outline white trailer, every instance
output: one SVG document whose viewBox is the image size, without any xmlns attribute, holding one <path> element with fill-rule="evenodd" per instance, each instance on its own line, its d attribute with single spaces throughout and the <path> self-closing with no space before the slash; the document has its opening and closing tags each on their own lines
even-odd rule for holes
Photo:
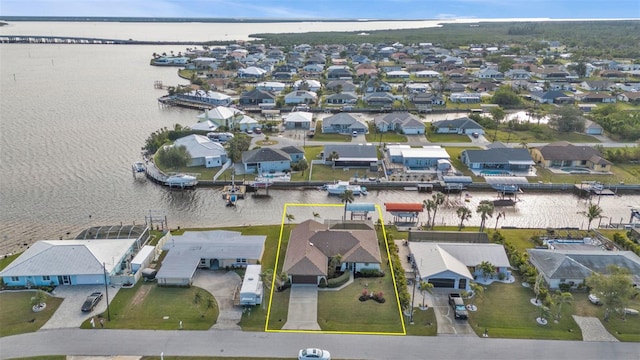
<svg viewBox="0 0 640 360">
<path fill-rule="evenodd" d="M 240 292 L 240 306 L 252 306 L 261 304 L 263 292 L 263 283 L 260 279 L 261 265 L 247 265 L 246 270 Z"/>
</svg>

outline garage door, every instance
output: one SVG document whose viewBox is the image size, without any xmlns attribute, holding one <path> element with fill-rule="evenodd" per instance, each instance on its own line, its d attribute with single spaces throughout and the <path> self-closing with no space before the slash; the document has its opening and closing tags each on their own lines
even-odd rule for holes
<svg viewBox="0 0 640 360">
<path fill-rule="evenodd" d="M 317 277 L 313 275 L 306 276 L 300 275 L 293 275 L 292 278 L 292 284 L 317 284 Z"/>
<path fill-rule="evenodd" d="M 454 288 L 455 284 L 455 279 L 434 278 L 427 281 L 432 284 L 433 284 L 434 288 Z"/>
</svg>

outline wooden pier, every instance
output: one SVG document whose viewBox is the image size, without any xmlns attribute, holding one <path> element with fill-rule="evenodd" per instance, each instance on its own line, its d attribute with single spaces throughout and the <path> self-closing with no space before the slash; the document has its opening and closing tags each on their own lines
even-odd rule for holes
<svg viewBox="0 0 640 360">
<path fill-rule="evenodd" d="M 214 106 L 210 104 L 207 104 L 195 101 L 191 101 L 184 99 L 179 99 L 174 96 L 167 95 L 159 98 L 158 101 L 161 106 L 171 107 L 175 106 L 192 109 L 204 111 L 205 110 L 209 110 L 214 108 Z"/>
<path fill-rule="evenodd" d="M 183 182 L 177 183 L 170 180 L 174 175 L 169 175 L 164 173 L 157 168 L 153 163 L 149 162 L 146 166 L 146 170 L 145 173 L 148 179 L 154 182 L 172 188 L 185 189 L 194 188 L 199 181 L 195 180 L 187 182 Z M 196 176 L 198 174 L 181 174 L 184 175 Z"/>
</svg>

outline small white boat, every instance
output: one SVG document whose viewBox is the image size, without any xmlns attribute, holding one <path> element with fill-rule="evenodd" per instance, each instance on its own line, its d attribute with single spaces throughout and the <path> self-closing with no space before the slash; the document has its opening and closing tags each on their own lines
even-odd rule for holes
<svg viewBox="0 0 640 360">
<path fill-rule="evenodd" d="M 343 193 L 349 189 L 354 195 L 367 195 L 367 189 L 359 185 L 352 185 L 348 183 L 350 182 L 344 181 L 339 181 L 334 184 L 327 184 L 326 189 L 330 195 L 339 195 Z"/>
<path fill-rule="evenodd" d="M 132 165 L 132 170 L 136 173 L 141 173 L 146 171 L 146 168 L 145 163 L 141 162 L 134 162 Z"/>
<path fill-rule="evenodd" d="M 166 184 L 170 187 L 174 187 L 183 188 L 192 187 L 196 186 L 198 182 L 196 177 L 191 175 L 181 174 L 177 174 L 172 176 L 171 176 L 166 179 Z"/>
</svg>

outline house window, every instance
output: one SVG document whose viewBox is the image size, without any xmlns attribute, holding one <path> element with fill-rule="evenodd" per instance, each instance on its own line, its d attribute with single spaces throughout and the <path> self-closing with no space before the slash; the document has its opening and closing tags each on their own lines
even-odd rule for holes
<svg viewBox="0 0 640 360">
<path fill-rule="evenodd" d="M 17 282 L 19 281 L 19 277 L 15 276 L 12 276 L 11 279 L 12 282 Z"/>
<path fill-rule="evenodd" d="M 242 264 L 246 264 L 247 263 L 247 259 L 245 258 L 237 258 L 236 261 L 236 263 Z"/>
<path fill-rule="evenodd" d="M 42 280 L 45 281 L 49 281 L 51 280 L 50 277 L 51 276 L 42 276 Z"/>
<path fill-rule="evenodd" d="M 560 283 L 565 283 L 566 279 L 561 278 L 560 281 Z"/>
</svg>

